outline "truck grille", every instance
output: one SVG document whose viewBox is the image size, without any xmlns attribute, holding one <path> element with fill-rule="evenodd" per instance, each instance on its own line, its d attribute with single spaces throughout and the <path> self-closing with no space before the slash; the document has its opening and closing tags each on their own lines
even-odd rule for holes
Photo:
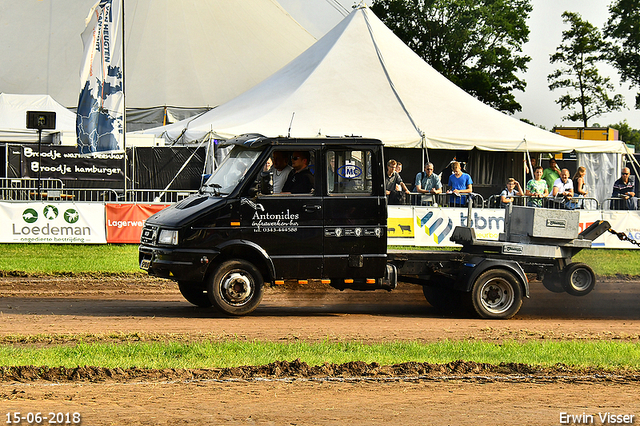
<svg viewBox="0 0 640 426">
<path fill-rule="evenodd" d="M 142 244 L 150 244 L 152 245 L 156 243 L 158 231 L 158 227 L 156 226 L 145 225 L 142 231 L 140 240 Z"/>
</svg>

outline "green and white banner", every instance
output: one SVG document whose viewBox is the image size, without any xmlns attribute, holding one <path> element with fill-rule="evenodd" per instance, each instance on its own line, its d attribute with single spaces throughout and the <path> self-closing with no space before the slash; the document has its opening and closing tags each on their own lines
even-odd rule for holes
<svg viewBox="0 0 640 426">
<path fill-rule="evenodd" d="M 17 203 L 0 202 L 0 243 L 64 243 L 87 244 L 101 244 L 106 243 L 106 237 L 105 208 L 103 204 L 86 204 L 45 202 Z"/>
</svg>

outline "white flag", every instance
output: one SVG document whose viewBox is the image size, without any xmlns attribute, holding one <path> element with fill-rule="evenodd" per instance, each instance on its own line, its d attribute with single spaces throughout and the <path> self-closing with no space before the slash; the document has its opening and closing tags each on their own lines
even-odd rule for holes
<svg viewBox="0 0 640 426">
<path fill-rule="evenodd" d="M 84 58 L 80 73 L 81 89 L 78 104 L 76 129 L 79 153 L 90 153 L 108 151 L 119 151 L 123 150 L 124 118 L 124 105 L 121 28 L 122 10 L 121 0 L 100 0 L 94 5 L 86 19 L 86 28 L 82 35 L 84 46 Z"/>
</svg>

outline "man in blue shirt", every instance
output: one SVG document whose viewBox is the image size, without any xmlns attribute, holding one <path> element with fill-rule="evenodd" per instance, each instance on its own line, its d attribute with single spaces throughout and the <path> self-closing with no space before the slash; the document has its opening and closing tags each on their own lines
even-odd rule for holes
<svg viewBox="0 0 640 426">
<path fill-rule="evenodd" d="M 467 202 L 467 194 L 472 193 L 472 180 L 469 174 L 463 172 L 459 162 L 453 162 L 451 166 L 452 170 L 452 174 L 449 177 L 447 193 L 451 194 L 450 203 L 453 206 L 464 206 Z"/>
</svg>

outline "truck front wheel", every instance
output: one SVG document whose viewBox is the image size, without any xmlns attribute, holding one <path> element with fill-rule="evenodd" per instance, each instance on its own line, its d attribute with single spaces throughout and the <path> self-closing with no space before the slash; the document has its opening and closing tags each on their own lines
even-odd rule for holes
<svg viewBox="0 0 640 426">
<path fill-rule="evenodd" d="M 178 284 L 179 289 L 184 298 L 189 302 L 199 307 L 206 308 L 211 307 L 212 303 L 206 293 L 194 283 L 183 281 L 179 281 Z"/>
<path fill-rule="evenodd" d="M 207 288 L 210 301 L 220 310 L 229 315 L 239 316 L 248 314 L 255 310 L 262 300 L 263 292 L 263 282 L 262 275 L 254 265 L 244 260 L 231 260 L 221 263 L 212 275 L 208 283 Z"/>
<path fill-rule="evenodd" d="M 513 317 L 519 310 L 522 304 L 522 289 L 518 280 L 513 273 L 503 269 L 489 269 L 478 276 L 474 283 L 470 294 L 472 305 L 475 311 L 481 318 L 492 319 L 507 319 Z"/>
</svg>

